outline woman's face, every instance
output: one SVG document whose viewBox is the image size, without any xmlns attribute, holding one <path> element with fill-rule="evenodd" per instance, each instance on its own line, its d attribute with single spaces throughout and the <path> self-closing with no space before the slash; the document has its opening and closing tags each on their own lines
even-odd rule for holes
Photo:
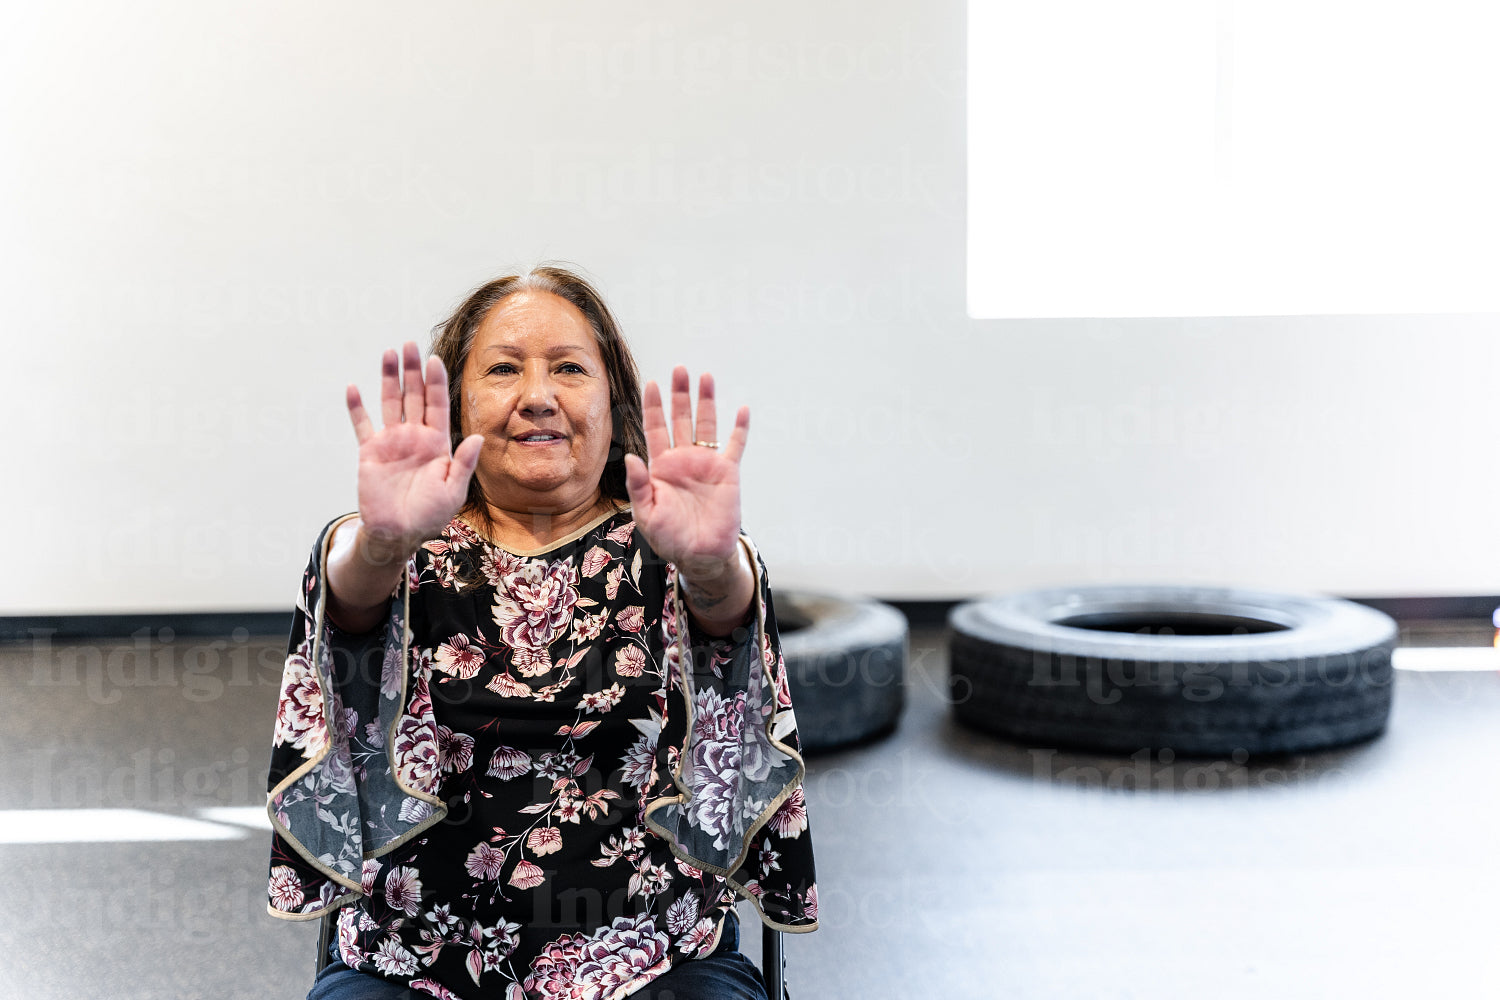
<svg viewBox="0 0 1500 1000">
<path fill-rule="evenodd" d="M 523 291 L 509 296 L 489 312 L 477 330 L 462 375 L 462 434 L 481 433 L 485 438 L 476 473 L 490 503 L 505 510 L 559 513 L 594 501 L 607 459 L 612 430 L 608 375 L 592 326 L 573 304 L 548 292 Z"/>
</svg>

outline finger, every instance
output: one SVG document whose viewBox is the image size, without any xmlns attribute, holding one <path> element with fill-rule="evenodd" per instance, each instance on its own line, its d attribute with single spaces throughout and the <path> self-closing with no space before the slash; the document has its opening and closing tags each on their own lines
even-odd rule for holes
<svg viewBox="0 0 1500 1000">
<path fill-rule="evenodd" d="M 654 381 L 648 381 L 643 392 L 643 428 L 649 456 L 652 460 L 670 448 L 670 441 L 666 426 L 659 387 Z"/>
<path fill-rule="evenodd" d="M 748 435 L 749 419 L 749 406 L 741 406 L 737 412 L 736 421 L 724 450 L 724 454 L 733 461 L 738 463 L 744 451 Z"/>
<path fill-rule="evenodd" d="M 672 444 L 675 448 L 692 444 L 692 424 L 690 380 L 686 367 L 680 365 L 674 368 L 672 375 L 671 409 L 672 413 Z"/>
<path fill-rule="evenodd" d="M 441 360 L 435 356 L 429 356 L 426 366 L 425 401 L 423 421 L 427 426 L 447 434 L 449 430 L 449 402 L 447 376 L 446 370 Z"/>
<path fill-rule="evenodd" d="M 391 427 L 401 422 L 401 390 L 399 370 L 399 359 L 396 351 L 388 348 L 382 355 L 381 394 L 381 402 L 383 427 Z"/>
<path fill-rule="evenodd" d="M 712 442 L 717 441 L 717 424 L 713 376 L 706 372 L 700 375 L 696 425 L 696 431 L 693 441 Z"/>
<path fill-rule="evenodd" d="M 374 432 L 374 428 L 363 405 L 357 385 L 351 384 L 346 387 L 346 404 L 358 443 L 362 445 Z"/>
<path fill-rule="evenodd" d="M 647 466 L 637 455 L 627 453 L 624 457 L 627 493 L 638 518 L 643 513 L 648 514 L 654 499 L 654 495 Z"/>
<path fill-rule="evenodd" d="M 411 423 L 419 423 L 423 421 L 425 404 L 425 389 L 419 348 L 414 341 L 409 341 L 404 344 L 403 359 L 404 393 L 402 402 L 404 421 Z"/>
</svg>

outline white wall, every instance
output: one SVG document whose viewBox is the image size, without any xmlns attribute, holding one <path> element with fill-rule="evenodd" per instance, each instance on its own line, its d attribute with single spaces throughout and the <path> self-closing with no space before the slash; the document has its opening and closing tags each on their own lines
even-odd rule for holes
<svg viewBox="0 0 1500 1000">
<path fill-rule="evenodd" d="M 574 2 L 565 14 L 539 4 L 255 3 L 235 7 L 161 1 L 11 6 L 0 36 L 0 314 L 6 333 L 6 475 L 0 508 L 12 568 L 0 584 L 0 609 L 9 614 L 284 608 L 318 527 L 354 504 L 354 444 L 341 399 L 350 379 L 374 398 L 380 349 L 427 333 L 470 287 L 506 269 L 558 256 L 582 264 L 612 298 L 648 376 L 663 377 L 677 361 L 716 372 L 724 401 L 752 405 L 745 522 L 767 553 L 776 582 L 900 597 L 949 597 L 1057 582 L 1122 579 L 1219 581 L 1356 594 L 1500 593 L 1500 556 L 1488 515 L 1496 480 L 1495 317 L 978 322 L 964 316 L 964 3 L 770 2 L 751 7 Z"/>
</svg>

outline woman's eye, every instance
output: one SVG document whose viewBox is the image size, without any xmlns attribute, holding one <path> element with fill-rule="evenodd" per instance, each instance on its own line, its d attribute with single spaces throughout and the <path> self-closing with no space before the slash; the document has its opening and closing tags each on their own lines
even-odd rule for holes
<svg viewBox="0 0 1500 1000">
<path fill-rule="evenodd" d="M 571 373 L 583 373 L 584 369 L 578 364 L 569 362 L 560 366 L 560 371 Z"/>
<path fill-rule="evenodd" d="M 496 365 L 490 369 L 489 374 L 513 374 L 515 371 L 515 367 L 508 363 L 502 363 Z"/>
</svg>

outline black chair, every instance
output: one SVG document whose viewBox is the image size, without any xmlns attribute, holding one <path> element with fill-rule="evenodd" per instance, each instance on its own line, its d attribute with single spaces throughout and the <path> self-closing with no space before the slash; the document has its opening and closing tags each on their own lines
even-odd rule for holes
<svg viewBox="0 0 1500 1000">
<path fill-rule="evenodd" d="M 767 986 L 767 992 L 771 1000 L 791 1000 L 785 981 L 785 960 L 782 944 L 782 932 L 762 925 L 763 937 L 761 972 Z M 334 960 L 330 952 L 336 931 L 337 911 L 332 911 L 321 920 L 315 972 L 320 972 Z"/>
</svg>

